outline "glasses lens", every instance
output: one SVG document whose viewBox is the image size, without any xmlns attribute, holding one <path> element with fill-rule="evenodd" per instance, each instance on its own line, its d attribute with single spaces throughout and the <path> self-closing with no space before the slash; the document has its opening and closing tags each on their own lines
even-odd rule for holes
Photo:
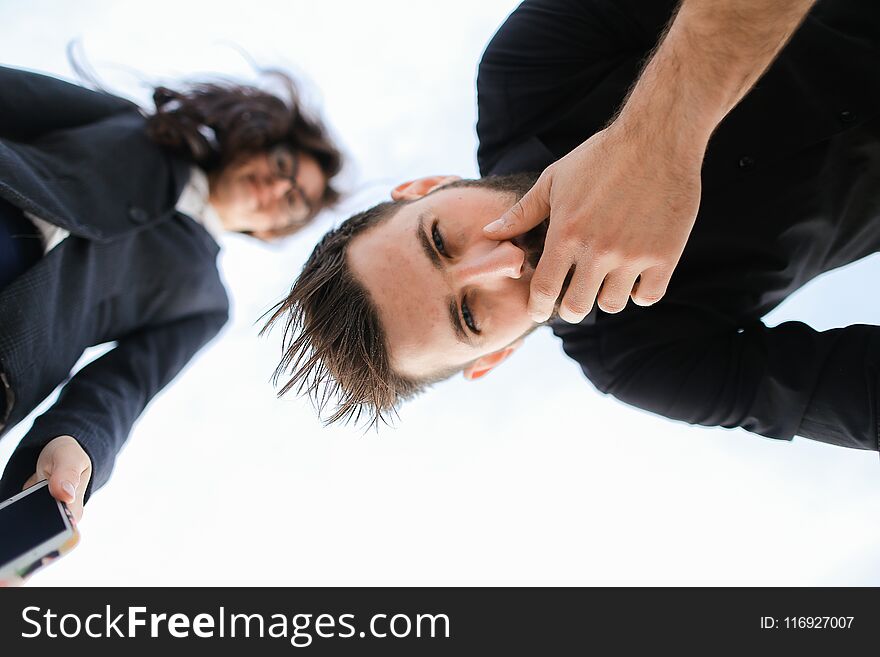
<svg viewBox="0 0 880 657">
<path fill-rule="evenodd" d="M 304 192 L 298 184 L 296 179 L 298 162 L 295 153 L 288 147 L 280 145 L 273 148 L 269 154 L 269 161 L 275 176 L 289 180 L 292 186 L 287 195 L 288 211 L 291 222 L 295 224 L 305 223 L 315 214 L 312 206 L 306 197 Z"/>
</svg>

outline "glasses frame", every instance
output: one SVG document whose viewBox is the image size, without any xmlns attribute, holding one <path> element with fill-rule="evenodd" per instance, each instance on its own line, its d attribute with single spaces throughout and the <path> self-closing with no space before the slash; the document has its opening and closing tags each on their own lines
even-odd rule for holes
<svg viewBox="0 0 880 657">
<path fill-rule="evenodd" d="M 286 180 L 292 186 L 286 195 L 291 216 L 289 227 L 306 225 L 316 216 L 321 209 L 320 204 L 316 207 L 308 197 L 305 191 L 296 179 L 299 168 L 299 155 L 294 149 L 285 144 L 278 144 L 268 150 L 268 161 L 273 174 L 277 179 Z M 283 172 L 277 164 L 279 155 L 290 159 L 292 165 L 290 173 Z M 296 203 L 301 203 L 306 211 L 301 218 L 296 216 L 293 211 Z"/>
</svg>

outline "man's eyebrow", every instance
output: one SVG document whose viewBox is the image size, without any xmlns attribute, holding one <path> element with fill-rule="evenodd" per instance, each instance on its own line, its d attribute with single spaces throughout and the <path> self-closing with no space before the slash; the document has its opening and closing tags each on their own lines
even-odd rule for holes
<svg viewBox="0 0 880 657">
<path fill-rule="evenodd" d="M 417 236 L 421 246 L 426 255 L 431 261 L 433 266 L 439 271 L 444 270 L 444 264 L 427 233 L 426 224 L 431 217 L 430 212 L 424 212 L 418 217 L 417 228 Z M 463 326 L 457 300 L 454 296 L 450 296 L 448 300 L 448 308 L 450 320 L 458 341 L 469 345 L 473 345 L 473 339 Z"/>
</svg>

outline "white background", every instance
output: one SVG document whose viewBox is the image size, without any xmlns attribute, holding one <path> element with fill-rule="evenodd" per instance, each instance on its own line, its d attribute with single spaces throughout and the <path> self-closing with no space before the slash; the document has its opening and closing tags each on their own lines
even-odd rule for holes
<svg viewBox="0 0 880 657">
<path fill-rule="evenodd" d="M 64 46 L 78 36 L 91 64 L 112 88 L 145 103 L 149 95 L 142 81 L 166 82 L 216 71 L 253 79 L 239 48 L 264 65 L 283 65 L 304 79 L 308 101 L 322 108 L 353 162 L 346 182 L 353 195 L 336 214 L 325 213 L 314 228 L 273 249 L 233 237 L 225 242 L 221 263 L 235 307 L 230 325 L 151 406 L 136 426 L 108 485 L 94 496 L 81 523 L 82 543 L 72 554 L 31 579 L 33 585 L 880 585 L 880 461 L 876 452 L 850 451 L 800 439 L 782 443 L 738 431 L 692 428 L 626 407 L 595 392 L 547 329 L 536 333 L 517 357 L 482 382 L 454 380 L 405 407 L 396 428 L 366 434 L 354 428 L 323 429 L 305 400 L 276 400 L 268 379 L 279 355 L 279 334 L 258 340 L 256 318 L 283 295 L 321 233 L 349 213 L 383 199 L 394 182 L 434 172 L 475 176 L 475 69 L 484 45 L 516 3 L 511 0 L 447 1 L 133 2 L 0 0 L 0 62 L 72 77 Z M 799 318 L 818 328 L 880 322 L 876 292 L 880 261 L 875 257 L 817 280 L 777 310 L 767 323 Z M 5 462 L 30 419 L 0 442 L 0 465 Z"/>
</svg>

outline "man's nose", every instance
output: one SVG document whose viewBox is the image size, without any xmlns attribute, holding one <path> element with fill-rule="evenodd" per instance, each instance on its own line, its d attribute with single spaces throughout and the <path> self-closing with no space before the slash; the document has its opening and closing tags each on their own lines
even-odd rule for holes
<svg viewBox="0 0 880 657">
<path fill-rule="evenodd" d="M 290 181 L 284 179 L 274 178 L 262 178 L 258 186 L 258 199 L 260 207 L 267 208 L 275 205 L 290 191 L 291 187 Z"/>
<path fill-rule="evenodd" d="M 519 279 L 522 274 L 525 257 L 524 251 L 509 241 L 491 242 L 489 248 L 475 253 L 470 253 L 454 266 L 454 271 L 459 285 L 467 285 L 499 279 Z"/>
</svg>

